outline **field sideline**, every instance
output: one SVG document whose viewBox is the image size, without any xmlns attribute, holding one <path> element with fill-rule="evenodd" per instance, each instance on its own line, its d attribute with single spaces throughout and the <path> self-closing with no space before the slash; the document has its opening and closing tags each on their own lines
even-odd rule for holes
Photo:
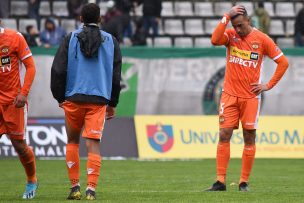
<svg viewBox="0 0 304 203">
<path fill-rule="evenodd" d="M 240 202 L 283 202 L 304 202 L 304 159 L 256 159 L 251 179 L 251 191 L 247 193 L 238 192 L 237 184 L 230 186 L 231 183 L 238 183 L 241 166 L 241 159 L 232 159 L 230 163 L 227 182 L 228 188 L 228 192 L 202 192 L 202 190 L 210 186 L 215 180 L 215 159 L 205 159 L 207 160 L 171 161 L 142 161 L 130 160 L 114 161 L 106 160 L 103 162 L 102 173 L 97 193 L 98 202 L 117 202 L 121 203 L 130 202 Z M 36 199 L 29 201 L 22 201 L 20 198 L 24 190 L 24 184 L 25 180 L 21 165 L 17 159 L 1 159 L 0 175 L 0 202 L 62 202 L 68 194 L 70 186 L 67 177 L 64 160 L 37 160 L 38 177 L 40 185 L 38 190 Z M 83 194 L 84 194 L 86 178 L 85 173 L 85 160 L 81 161 L 81 181 Z"/>
</svg>

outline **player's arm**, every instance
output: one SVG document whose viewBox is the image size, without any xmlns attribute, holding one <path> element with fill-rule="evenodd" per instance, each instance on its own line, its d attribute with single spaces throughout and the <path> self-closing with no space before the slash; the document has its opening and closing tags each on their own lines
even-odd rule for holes
<svg viewBox="0 0 304 203">
<path fill-rule="evenodd" d="M 65 99 L 66 79 L 67 74 L 68 54 L 68 50 L 69 42 L 72 34 L 68 34 L 70 35 L 66 36 L 58 49 L 56 54 L 54 58 L 51 70 L 51 89 L 53 96 L 58 102 L 60 105 Z"/>
<path fill-rule="evenodd" d="M 33 59 L 32 54 L 24 38 L 21 33 L 16 33 L 16 40 L 18 44 L 17 53 L 19 60 L 21 60 L 25 67 L 26 71 L 25 73 L 23 86 L 22 86 L 20 91 L 16 97 L 14 101 L 15 107 L 20 108 L 24 106 L 27 100 L 28 95 L 36 73 L 35 64 Z"/>
<path fill-rule="evenodd" d="M 212 44 L 216 46 L 225 45 L 227 45 L 229 41 L 229 39 L 227 33 L 225 33 L 227 25 L 228 25 L 229 21 L 231 18 L 232 17 L 239 14 L 243 14 L 244 12 L 244 7 L 242 6 L 235 6 L 231 8 L 231 9 L 228 13 L 224 14 L 223 18 L 222 19 L 217 26 L 212 34 L 211 41 Z"/>
<path fill-rule="evenodd" d="M 111 99 L 107 108 L 107 119 L 114 117 L 115 113 L 115 108 L 117 105 L 118 104 L 121 87 L 120 84 L 121 78 L 121 74 L 122 58 L 120 49 L 118 41 L 113 36 L 114 48 L 114 54 L 113 71 L 112 86 Z"/>
<path fill-rule="evenodd" d="M 255 94 L 259 94 L 264 91 L 267 91 L 273 88 L 280 80 L 281 79 L 288 68 L 289 64 L 287 57 L 284 56 L 283 53 L 275 44 L 271 39 L 267 37 L 266 40 L 266 50 L 265 54 L 267 55 L 274 60 L 277 64 L 276 70 L 274 74 L 267 84 L 261 84 L 255 83 L 251 84 L 252 88 L 251 91 L 255 93 Z"/>
</svg>

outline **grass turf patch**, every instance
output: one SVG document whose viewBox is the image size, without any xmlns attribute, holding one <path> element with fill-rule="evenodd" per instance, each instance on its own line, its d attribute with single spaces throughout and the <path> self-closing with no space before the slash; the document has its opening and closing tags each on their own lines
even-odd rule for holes
<svg viewBox="0 0 304 203">
<path fill-rule="evenodd" d="M 204 159 L 206 160 L 172 161 L 141 161 L 131 160 L 113 161 L 107 160 L 103 161 L 101 173 L 97 190 L 97 199 L 105 202 L 214 202 L 304 202 L 304 195 L 303 191 L 304 175 L 303 171 L 304 165 L 304 159 L 256 159 L 250 181 L 250 192 L 246 193 L 238 191 L 238 184 L 241 167 L 241 159 L 231 159 L 229 167 L 227 181 L 227 192 L 203 192 L 203 190 L 211 186 L 215 181 L 215 159 Z M 30 202 L 61 202 L 66 199 L 69 192 L 69 183 L 64 160 L 37 160 L 37 171 L 39 182 L 39 186 L 36 198 Z M 21 197 L 25 187 L 25 176 L 21 165 L 17 159 L 2 159 L 0 170 L 1 177 L 0 192 L 0 202 L 24 202 Z M 84 198 L 86 185 L 86 175 L 85 171 L 86 161 L 82 159 L 81 164 L 81 189 Z"/>
</svg>

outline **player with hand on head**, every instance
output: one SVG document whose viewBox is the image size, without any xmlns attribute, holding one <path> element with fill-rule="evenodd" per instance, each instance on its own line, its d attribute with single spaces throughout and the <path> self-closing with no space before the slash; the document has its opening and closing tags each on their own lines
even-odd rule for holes
<svg viewBox="0 0 304 203">
<path fill-rule="evenodd" d="M 72 186 L 68 199 L 76 200 L 81 199 L 80 185 L 79 180 L 79 147 L 80 133 L 86 140 L 86 145 L 88 154 L 87 167 L 87 177 L 86 200 L 92 200 L 96 199 L 96 189 L 101 167 L 100 142 L 102 136 L 105 119 L 112 119 L 115 115 L 115 108 L 118 103 L 120 91 L 121 68 L 122 60 L 119 44 L 113 36 L 105 32 L 100 30 L 98 25 L 101 21 L 100 14 L 100 8 L 95 4 L 91 3 L 83 6 L 81 13 L 80 19 L 84 24 L 83 28 L 74 31 L 66 37 L 56 53 L 53 63 L 51 73 L 51 89 L 54 97 L 65 112 L 66 128 L 68 138 L 68 142 L 66 148 L 66 161 L 69 178 Z"/>
<path fill-rule="evenodd" d="M 230 156 L 230 140 L 234 129 L 238 129 L 240 121 L 243 129 L 244 146 L 242 158 L 242 168 L 239 186 L 239 191 L 249 191 L 248 184 L 249 178 L 253 164 L 256 150 L 255 142 L 261 98 L 261 92 L 269 90 L 275 86 L 282 77 L 287 69 L 289 64 L 287 59 L 269 36 L 251 26 L 250 19 L 244 6 L 236 5 L 229 12 L 225 14 L 212 34 L 211 41 L 213 45 L 218 46 L 225 45 L 227 50 L 226 69 L 221 99 L 219 106 L 219 124 L 220 128 L 216 159 L 217 167 L 217 181 L 207 191 L 226 191 L 226 174 Z M 261 69 L 264 56 L 265 54 L 274 61 L 277 65 L 276 71 L 268 83 L 265 84 L 261 83 Z M 231 21 L 233 28 L 227 29 L 228 22 Z"/>
<path fill-rule="evenodd" d="M 36 168 L 35 157 L 33 151 L 26 143 L 25 138 L 25 134 L 27 111 L 27 95 L 28 95 L 35 76 L 35 64 L 30 50 L 22 34 L 16 31 L 0 27 L 0 139 L 3 134 L 6 134 L 11 141 L 14 148 L 17 153 L 26 173 L 27 179 L 26 189 L 23 195 L 23 199 L 31 199 L 35 197 L 36 191 L 38 186 L 36 174 Z M 23 75 L 22 68 L 22 62 L 24 65 L 26 70 L 25 75 Z"/>
</svg>

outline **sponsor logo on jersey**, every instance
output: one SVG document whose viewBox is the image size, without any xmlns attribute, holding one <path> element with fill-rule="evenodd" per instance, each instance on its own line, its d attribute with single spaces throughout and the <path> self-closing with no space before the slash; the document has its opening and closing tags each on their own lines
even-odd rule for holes
<svg viewBox="0 0 304 203">
<path fill-rule="evenodd" d="M 257 52 L 253 52 L 245 50 L 238 49 L 237 47 L 231 46 L 230 49 L 230 55 L 229 62 L 241 65 L 245 67 L 252 67 L 257 68 L 258 62 L 254 62 L 257 61 L 258 61 L 259 57 L 259 55 Z"/>
<path fill-rule="evenodd" d="M 1 64 L 0 65 L 8 65 L 12 62 L 11 61 L 9 56 L 3 56 L 5 57 L 1 57 Z"/>
</svg>

